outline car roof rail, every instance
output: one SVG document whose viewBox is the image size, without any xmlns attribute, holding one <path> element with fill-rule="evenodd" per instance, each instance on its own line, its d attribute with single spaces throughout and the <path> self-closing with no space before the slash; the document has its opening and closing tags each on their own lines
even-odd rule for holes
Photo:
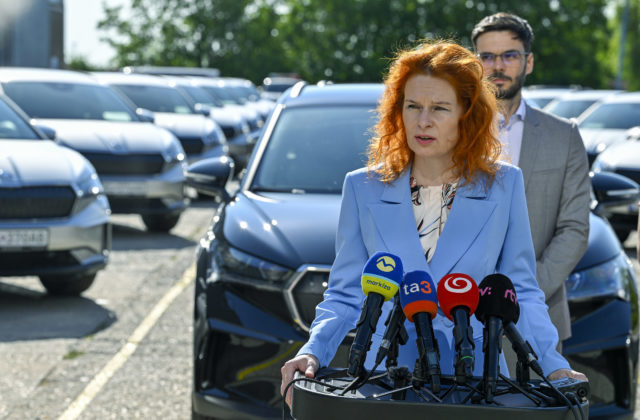
<svg viewBox="0 0 640 420">
<path fill-rule="evenodd" d="M 291 98 L 295 98 L 299 96 L 301 93 L 303 89 L 308 83 L 305 81 L 300 81 L 293 85 L 291 89 L 290 96 Z"/>
</svg>

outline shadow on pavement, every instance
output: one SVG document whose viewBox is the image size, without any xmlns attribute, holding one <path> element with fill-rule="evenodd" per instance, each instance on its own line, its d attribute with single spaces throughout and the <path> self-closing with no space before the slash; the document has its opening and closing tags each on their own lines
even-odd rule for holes
<svg viewBox="0 0 640 420">
<path fill-rule="evenodd" d="M 179 249 L 194 246 L 196 242 L 171 233 L 161 233 L 149 232 L 144 229 L 140 229 L 135 227 L 113 223 L 112 226 L 112 250 L 116 251 L 129 250 L 154 249 Z"/>
<path fill-rule="evenodd" d="M 10 284 L 0 282 L 0 342 L 5 342 L 62 338 L 81 338 L 107 328 L 117 320 L 115 313 L 84 297 L 59 297 Z"/>
</svg>

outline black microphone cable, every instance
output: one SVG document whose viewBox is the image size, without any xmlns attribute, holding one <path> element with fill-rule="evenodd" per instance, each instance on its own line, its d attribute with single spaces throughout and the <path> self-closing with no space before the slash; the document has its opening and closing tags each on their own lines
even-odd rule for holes
<svg viewBox="0 0 640 420">
<path fill-rule="evenodd" d="M 552 384 L 546 376 L 542 376 L 543 381 L 556 393 L 571 410 L 573 414 L 575 420 L 584 420 L 584 414 L 581 407 L 579 403 L 577 404 L 580 409 L 580 413 L 583 415 L 579 415 L 578 411 L 571 401 L 558 389 Z"/>
<path fill-rule="evenodd" d="M 304 376 L 292 379 L 286 386 L 283 393 L 282 406 L 282 420 L 287 420 L 286 415 L 287 410 L 286 397 L 290 387 L 295 383 L 304 381 L 313 383 L 318 384 L 323 386 L 327 386 L 327 384 L 321 380 L 331 375 L 326 375 L 328 376 L 323 376 L 319 378 L 308 378 Z M 343 390 L 343 387 L 335 387 L 334 385 L 333 389 Z"/>
</svg>

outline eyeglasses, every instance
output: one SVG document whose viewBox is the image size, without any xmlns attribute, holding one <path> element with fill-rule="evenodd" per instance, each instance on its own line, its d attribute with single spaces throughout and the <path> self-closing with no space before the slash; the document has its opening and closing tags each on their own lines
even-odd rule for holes
<svg viewBox="0 0 640 420">
<path fill-rule="evenodd" d="M 477 56 L 482 62 L 484 65 L 493 66 L 496 62 L 497 57 L 500 57 L 504 65 L 507 66 L 520 62 L 521 58 L 528 56 L 531 52 L 523 52 L 514 50 L 510 50 L 504 52 L 500 54 L 489 53 L 489 52 L 478 53 Z"/>
</svg>

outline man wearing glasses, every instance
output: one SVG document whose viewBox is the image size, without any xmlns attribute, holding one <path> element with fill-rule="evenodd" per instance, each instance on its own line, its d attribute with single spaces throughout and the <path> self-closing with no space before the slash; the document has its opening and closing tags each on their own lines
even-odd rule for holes
<svg viewBox="0 0 640 420">
<path fill-rule="evenodd" d="M 511 163 L 520 167 L 523 174 L 533 242 L 537 260 L 537 276 L 538 282 L 545 295 L 550 317 L 559 332 L 559 352 L 563 341 L 571 336 L 571 327 L 565 285 L 565 281 L 586 250 L 588 240 L 590 191 L 587 155 L 577 127 L 574 123 L 531 107 L 522 98 L 521 92 L 526 76 L 533 71 L 534 57 L 531 48 L 534 37 L 532 29 L 526 20 L 508 13 L 498 13 L 482 19 L 473 29 L 471 37 L 475 50 L 483 65 L 486 77 L 495 85 L 497 98 L 502 113 L 499 123 L 499 133 L 506 157 Z"/>
</svg>

